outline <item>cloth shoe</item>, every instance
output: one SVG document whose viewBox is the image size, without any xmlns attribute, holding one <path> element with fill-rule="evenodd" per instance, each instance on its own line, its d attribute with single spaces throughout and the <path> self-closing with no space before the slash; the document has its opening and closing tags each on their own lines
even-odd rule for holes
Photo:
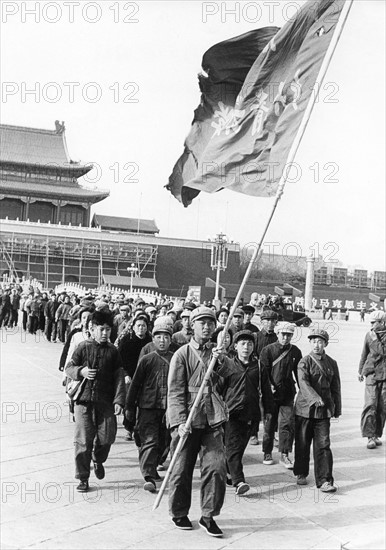
<svg viewBox="0 0 386 550">
<path fill-rule="evenodd" d="M 257 437 L 256 436 L 252 436 L 249 441 L 250 444 L 253 445 L 259 445 L 259 441 Z"/>
<path fill-rule="evenodd" d="M 89 490 L 89 483 L 87 479 L 85 480 L 80 480 L 80 482 L 78 486 L 76 488 L 78 492 L 88 492 Z"/>
<path fill-rule="evenodd" d="M 263 464 L 268 465 L 273 465 L 274 463 L 274 462 L 272 458 L 272 454 L 268 453 L 264 454 Z"/>
<path fill-rule="evenodd" d="M 205 530 L 210 536 L 217 537 L 222 537 L 223 533 L 216 523 L 213 518 L 207 518 L 201 517 L 199 521 L 199 526 Z"/>
<path fill-rule="evenodd" d="M 245 482 L 241 482 L 237 484 L 235 491 L 236 495 L 238 495 L 240 496 L 244 494 L 250 490 L 250 486 Z"/>
<path fill-rule="evenodd" d="M 156 471 L 164 471 L 166 470 L 166 466 L 165 468 L 164 464 L 159 464 L 156 469 L 158 470 Z"/>
<path fill-rule="evenodd" d="M 376 437 L 375 440 L 376 446 L 382 446 L 382 442 L 380 438 Z"/>
<path fill-rule="evenodd" d="M 94 462 L 94 471 L 96 478 L 100 480 L 104 479 L 105 475 L 105 470 L 103 464 L 101 463 Z"/>
<path fill-rule="evenodd" d="M 289 459 L 288 454 L 282 453 L 280 462 L 288 469 L 291 470 L 293 469 L 293 464 L 291 460 Z"/>
<path fill-rule="evenodd" d="M 178 518 L 172 517 L 172 521 L 177 528 L 183 530 L 192 530 L 192 524 L 189 519 L 187 515 L 183 517 Z"/>
<path fill-rule="evenodd" d="M 333 483 L 327 481 L 323 483 L 319 489 L 323 492 L 336 492 L 337 488 L 333 485 Z"/>
<path fill-rule="evenodd" d="M 308 484 L 307 477 L 308 476 L 302 475 L 298 475 L 297 478 L 297 484 L 300 485 L 306 485 Z"/>
<path fill-rule="evenodd" d="M 368 438 L 367 449 L 375 449 L 377 445 L 376 444 L 376 438 L 372 437 L 370 437 Z"/>
<path fill-rule="evenodd" d="M 156 492 L 156 484 L 153 478 L 147 477 L 146 479 L 145 477 L 145 482 L 143 486 L 143 489 L 152 493 Z"/>
</svg>

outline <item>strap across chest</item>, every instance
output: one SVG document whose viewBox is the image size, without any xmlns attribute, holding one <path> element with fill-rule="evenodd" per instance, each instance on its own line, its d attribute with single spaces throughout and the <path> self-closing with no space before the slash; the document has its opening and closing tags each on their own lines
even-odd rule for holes
<svg viewBox="0 0 386 550">
<path fill-rule="evenodd" d="M 207 367 L 202 359 L 195 349 L 191 345 L 189 348 L 198 361 L 198 364 L 194 370 L 188 382 L 188 392 L 198 392 L 200 385 L 200 376 L 201 372 L 205 373 Z M 209 385 L 204 388 L 204 394 L 211 393 L 211 388 Z"/>
</svg>

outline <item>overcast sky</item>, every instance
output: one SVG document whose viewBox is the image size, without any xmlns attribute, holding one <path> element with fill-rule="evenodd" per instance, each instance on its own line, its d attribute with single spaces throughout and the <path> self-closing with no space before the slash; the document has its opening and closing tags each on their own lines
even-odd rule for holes
<svg viewBox="0 0 386 550">
<path fill-rule="evenodd" d="M 187 210 L 163 188 L 180 153 L 200 97 L 197 80 L 203 53 L 213 44 L 257 27 L 272 25 L 282 26 L 303 2 L 202 2 L 198 1 L 90 2 L 6 2 L 2 3 L 2 123 L 53 129 L 55 118 L 65 122 L 67 142 L 71 159 L 98 164 L 89 175 L 87 184 L 110 189 L 110 197 L 94 207 L 94 212 L 118 216 L 155 218 L 162 236 L 205 239 L 221 231 L 242 244 L 258 241 L 273 199 L 253 198 L 227 191 L 211 195 L 202 193 Z M 301 181 L 287 185 L 265 241 L 276 244 L 275 252 L 308 254 L 316 242 L 321 254 L 350 265 L 361 265 L 369 270 L 385 268 L 384 81 L 384 51 L 385 5 L 381 0 L 355 0 L 341 39 L 325 80 L 325 85 L 296 158 L 301 170 Z"/>
</svg>

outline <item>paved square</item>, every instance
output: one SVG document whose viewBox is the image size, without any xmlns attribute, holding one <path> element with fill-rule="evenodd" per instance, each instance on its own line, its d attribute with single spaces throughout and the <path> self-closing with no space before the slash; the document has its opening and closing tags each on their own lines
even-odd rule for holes
<svg viewBox="0 0 386 550">
<path fill-rule="evenodd" d="M 212 539 L 198 527 L 199 509 L 199 469 L 195 473 L 193 499 L 190 517 L 194 525 L 193 531 L 178 531 L 169 519 L 167 490 L 158 510 L 152 512 L 154 496 L 143 491 L 135 444 L 124 440 L 124 429 L 119 426 L 117 438 L 106 465 L 106 477 L 102 482 L 91 477 L 92 492 L 82 495 L 75 491 L 73 448 L 73 424 L 69 416 L 58 366 L 62 345 L 49 343 L 41 337 L 13 331 L 1 330 L 1 456 L 2 496 L 1 537 L 3 549 L 125 549 L 193 549 L 198 548 L 219 549 L 297 549 L 384 548 L 385 460 L 385 445 L 370 452 L 360 434 L 359 423 L 363 401 L 364 385 L 357 382 L 357 367 L 364 337 L 368 325 L 355 320 L 330 323 L 329 332 L 336 331 L 326 352 L 338 361 L 342 378 L 343 416 L 332 424 L 331 431 L 335 481 L 339 488 L 337 494 L 327 495 L 316 490 L 311 474 L 309 487 L 297 487 L 293 474 L 280 465 L 278 452 L 274 452 L 275 466 L 263 466 L 261 446 L 248 446 L 245 457 L 245 473 L 252 490 L 244 497 L 236 497 L 232 488 L 228 488 L 224 507 L 217 521 L 224 532 L 223 539 Z M 307 329 L 303 329 L 297 344 L 304 354 L 308 353 Z"/>
</svg>

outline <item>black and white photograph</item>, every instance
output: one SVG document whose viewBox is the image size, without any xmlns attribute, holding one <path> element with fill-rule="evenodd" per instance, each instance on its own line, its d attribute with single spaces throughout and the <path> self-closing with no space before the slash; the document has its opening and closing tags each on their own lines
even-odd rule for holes
<svg viewBox="0 0 386 550">
<path fill-rule="evenodd" d="M 385 548 L 386 290 L 385 95 L 385 3 L 381 0 L 275 0 L 241 1 L 161 0 L 2 0 L 0 7 L 0 167 L 0 298 L 1 486 L 0 545 L 3 550 L 174 549 L 381 550 Z"/>
</svg>

